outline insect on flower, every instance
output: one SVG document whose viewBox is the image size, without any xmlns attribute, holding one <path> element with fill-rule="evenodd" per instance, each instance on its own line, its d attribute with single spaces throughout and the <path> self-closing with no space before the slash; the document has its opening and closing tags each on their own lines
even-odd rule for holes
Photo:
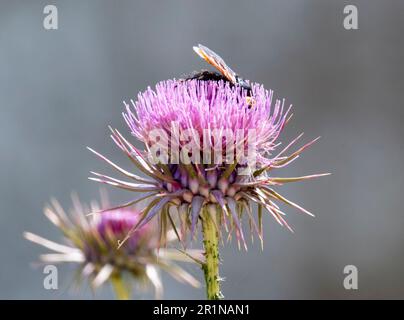
<svg viewBox="0 0 404 320">
<path fill-rule="evenodd" d="M 252 88 L 249 82 L 248 82 L 241 77 L 229 67 L 219 55 L 210 49 L 205 46 L 198 44 L 198 46 L 194 46 L 193 49 L 199 56 L 211 65 L 217 69 L 220 73 L 205 71 L 201 71 L 187 78 L 189 79 L 208 80 L 212 80 L 216 81 L 221 80 L 229 81 L 232 85 L 237 85 L 246 90 L 247 94 L 246 98 L 248 103 L 250 107 L 254 105 L 254 100 L 252 97 Z"/>
<path fill-rule="evenodd" d="M 93 171 L 91 180 L 129 191 L 142 193 L 141 199 L 149 202 L 142 211 L 142 218 L 121 242 L 129 241 L 133 231 L 157 219 L 162 231 L 170 224 L 183 245 L 187 245 L 186 239 L 194 239 L 199 225 L 203 238 L 205 262 L 201 265 L 204 272 L 208 299 L 222 299 L 219 282 L 219 240 L 223 240 L 225 231 L 229 241 L 235 233 L 239 247 L 247 248 L 244 232 L 246 228 L 243 223 L 246 219 L 252 236 L 255 230 L 263 246 L 263 212 L 268 212 L 281 225 L 292 231 L 279 204 L 290 206 L 312 216 L 310 212 L 281 195 L 277 189 L 287 183 L 307 180 L 329 174 L 318 174 L 295 177 L 278 177 L 274 172 L 282 169 L 298 158 L 302 152 L 314 143 L 316 138 L 289 154 L 289 149 L 301 138 L 302 134 L 280 149 L 279 136 L 291 118 L 290 109 L 285 107 L 285 100 L 274 99 L 273 91 L 265 89 L 261 84 L 247 82 L 230 69 L 219 56 L 204 46 L 199 45 L 193 49 L 204 59 L 218 69 L 221 73 L 203 71 L 181 80 L 173 79 L 159 82 L 153 89 L 149 87 L 128 104 L 124 102 L 126 109 L 123 116 L 133 136 L 144 144 L 144 150 L 139 150 L 116 129 L 110 128 L 112 140 L 142 174 L 138 175 L 117 165 L 93 149 L 88 149 L 125 177 L 125 181 Z M 140 199 L 135 199 L 114 208 L 125 208 L 137 203 Z M 257 220 L 254 216 L 252 204 L 257 205 Z"/>
</svg>

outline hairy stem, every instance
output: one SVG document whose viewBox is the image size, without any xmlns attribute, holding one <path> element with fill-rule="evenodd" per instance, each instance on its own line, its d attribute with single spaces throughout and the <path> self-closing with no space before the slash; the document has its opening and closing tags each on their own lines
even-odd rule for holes
<svg viewBox="0 0 404 320">
<path fill-rule="evenodd" d="M 217 300 L 222 298 L 222 295 L 220 291 L 219 266 L 219 251 L 218 247 L 219 241 L 219 237 L 217 227 L 214 220 L 216 216 L 212 216 L 209 212 L 205 207 L 202 213 L 202 221 L 203 243 L 204 245 L 206 262 L 203 264 L 202 268 L 204 272 L 206 287 L 207 300 Z"/>
<path fill-rule="evenodd" d="M 111 278 L 111 282 L 117 299 L 120 300 L 129 300 L 130 298 L 130 293 L 128 288 L 125 284 L 121 276 L 119 275 L 113 275 Z"/>
</svg>

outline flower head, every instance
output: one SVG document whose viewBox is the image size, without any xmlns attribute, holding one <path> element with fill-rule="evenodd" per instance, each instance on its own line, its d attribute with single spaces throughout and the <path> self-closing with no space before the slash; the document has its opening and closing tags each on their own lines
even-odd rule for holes
<svg viewBox="0 0 404 320">
<path fill-rule="evenodd" d="M 109 280 L 114 284 L 123 277 L 132 277 L 139 285 L 152 284 L 155 288 L 157 296 L 161 296 L 162 286 L 159 274 L 159 269 L 163 269 L 176 278 L 191 285 L 198 286 L 198 281 L 182 269 L 172 262 L 176 260 L 181 261 L 192 261 L 188 257 L 177 251 L 166 249 L 157 250 L 159 242 L 155 235 L 152 224 L 144 225 L 136 230 L 131 238 L 118 249 L 118 243 L 139 221 L 140 217 L 138 211 L 125 208 L 111 211 L 105 211 L 101 214 L 96 214 L 99 210 L 99 205 L 93 201 L 91 208 L 92 213 L 90 217 L 85 216 L 90 212 L 90 208 L 78 200 L 77 196 L 73 196 L 74 207 L 68 216 L 56 200 L 52 200 L 50 205 L 45 208 L 44 212 L 48 219 L 63 232 L 67 244 L 61 244 L 51 241 L 29 232 L 23 234 L 29 240 L 53 251 L 52 253 L 40 255 L 42 261 L 48 263 L 56 263 L 69 262 L 78 263 L 81 275 L 90 279 L 94 288 L 98 287 Z M 169 234 L 168 241 L 173 240 L 173 236 Z M 189 252 L 190 256 L 198 252 Z M 123 284 L 128 289 L 127 284 Z"/>
<path fill-rule="evenodd" d="M 126 112 L 124 117 L 133 135 L 146 144 L 150 145 L 153 131 L 162 130 L 171 141 L 175 141 L 172 136 L 176 133 L 173 129 L 177 126 L 179 135 L 183 133 L 189 133 L 189 137 L 180 140 L 180 148 L 191 142 L 199 146 L 205 147 L 205 151 L 218 150 L 223 150 L 231 145 L 239 136 L 239 145 L 247 149 L 249 147 L 262 156 L 273 150 L 275 141 L 287 120 L 289 110 L 284 110 L 284 102 L 277 100 L 274 107 L 272 106 L 273 92 L 265 90 L 263 85 L 252 84 L 252 92 L 254 99 L 253 109 L 248 102 L 246 91 L 238 86 L 233 86 L 229 82 L 217 81 L 203 81 L 193 80 L 185 81 L 167 80 L 157 84 L 154 91 L 150 87 L 144 92 L 139 94 L 137 102 L 132 102 L 132 106 L 126 105 Z M 252 145 L 248 146 L 247 135 L 248 131 L 254 132 L 256 138 Z M 221 141 L 215 141 L 222 131 Z M 266 158 L 260 158 L 265 162 Z"/>
<path fill-rule="evenodd" d="M 149 199 L 150 203 L 142 212 L 142 219 L 138 227 L 146 225 L 153 217 L 160 214 L 160 224 L 169 221 L 175 230 L 181 226 L 181 241 L 188 230 L 193 235 L 203 210 L 210 211 L 220 232 L 224 226 L 230 237 L 234 230 L 239 243 L 245 243 L 242 225 L 243 216 L 247 217 L 251 229 L 255 229 L 262 243 L 262 216 L 264 208 L 282 225 L 290 229 L 277 202 L 289 205 L 311 215 L 308 211 L 288 200 L 274 189 L 285 183 L 305 180 L 320 176 L 322 174 L 288 178 L 273 177 L 272 170 L 284 167 L 299 157 L 300 153 L 316 140 L 311 141 L 290 154 L 285 155 L 288 150 L 302 135 L 299 136 L 275 155 L 275 151 L 280 145 L 278 139 L 281 132 L 290 118 L 290 107 L 286 109 L 283 101 L 278 100 L 274 101 L 273 92 L 265 89 L 261 84 L 251 84 L 252 104 L 248 102 L 246 91 L 238 86 L 222 81 L 178 80 L 169 80 L 158 83 L 153 91 L 151 87 L 138 95 L 138 100 L 126 105 L 126 111 L 123 116 L 133 135 L 145 145 L 145 151 L 141 152 L 120 134 L 117 130 L 111 129 L 113 140 L 132 162 L 147 178 L 139 176 L 118 166 L 100 154 L 91 149 L 96 154 L 132 181 L 123 181 L 97 173 L 90 179 L 131 191 L 148 193 L 140 199 Z M 179 214 L 178 222 L 170 216 L 170 207 L 174 207 Z M 251 206 L 252 202 L 258 204 L 258 219 L 254 218 Z M 118 207 L 129 206 L 140 200 L 134 200 Z"/>
</svg>

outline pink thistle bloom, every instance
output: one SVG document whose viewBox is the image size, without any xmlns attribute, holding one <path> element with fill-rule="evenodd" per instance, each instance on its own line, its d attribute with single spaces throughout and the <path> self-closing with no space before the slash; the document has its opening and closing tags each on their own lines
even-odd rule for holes
<svg viewBox="0 0 404 320">
<path fill-rule="evenodd" d="M 255 130 L 256 140 L 251 147 L 261 156 L 273 151 L 275 146 L 275 141 L 286 122 L 290 108 L 284 111 L 284 102 L 277 100 L 273 107 L 273 92 L 265 90 L 263 85 L 252 84 L 252 93 L 254 97 L 254 104 L 253 111 L 249 111 L 251 107 L 247 102 L 245 89 L 235 86 L 231 86 L 228 82 L 218 81 L 201 81 L 195 80 L 183 81 L 169 80 L 158 83 L 154 92 L 150 87 L 144 92 L 139 94 L 137 102 L 132 102 L 132 106 L 126 104 L 126 112 L 124 117 L 133 135 L 146 144 L 150 143 L 150 131 L 157 129 L 163 129 L 169 137 L 172 133 L 172 123 L 178 124 L 180 131 L 190 130 L 195 132 L 200 140 L 193 141 L 199 145 L 203 143 L 204 131 L 208 134 L 207 147 L 212 148 L 219 148 L 225 146 L 214 143 L 213 130 L 228 130 L 236 137 L 237 132 L 248 132 L 248 130 Z M 266 162 L 267 159 L 262 157 L 261 161 Z"/>
<path fill-rule="evenodd" d="M 262 219 L 263 209 L 267 210 L 279 224 L 292 230 L 284 218 L 284 214 L 277 203 L 284 203 L 310 215 L 311 213 L 279 194 L 276 189 L 283 184 L 315 178 L 327 174 L 318 174 L 298 177 L 282 178 L 273 175 L 273 171 L 284 167 L 299 157 L 300 153 L 317 140 L 313 140 L 287 155 L 286 154 L 302 135 L 276 153 L 279 146 L 279 136 L 290 118 L 290 107 L 286 108 L 284 101 L 274 100 L 272 91 L 267 90 L 260 84 L 251 84 L 252 103 L 248 102 L 246 90 L 224 81 L 178 80 L 168 80 L 158 83 L 154 89 L 148 88 L 145 92 L 139 93 L 137 100 L 126 105 L 126 111 L 123 116 L 133 136 L 145 144 L 145 151 L 140 151 L 116 130 L 112 128 L 112 139 L 131 161 L 146 177 L 139 176 L 118 166 L 94 150 L 89 149 L 130 180 L 128 182 L 97 173 L 90 179 L 130 191 L 146 193 L 141 199 L 131 201 L 118 207 L 123 208 L 142 200 L 148 200 L 149 204 L 142 212 L 142 220 L 138 227 L 144 226 L 156 216 L 160 216 L 160 226 L 171 224 L 174 230 L 180 229 L 179 238 L 183 241 L 189 230 L 192 239 L 204 209 L 215 216 L 215 222 L 219 232 L 224 228 L 230 237 L 234 230 L 239 244 L 243 243 L 246 248 L 242 225 L 243 216 L 248 219 L 251 231 L 255 230 L 262 242 Z M 258 207 L 258 219 L 253 218 L 252 203 L 256 203 Z M 178 212 L 177 218 L 171 216 L 171 206 Z M 157 153 L 156 143 L 159 147 Z"/>
<path fill-rule="evenodd" d="M 75 195 L 73 201 L 74 207 L 70 211 L 70 215 L 66 214 L 61 205 L 54 199 L 44 210 L 44 214 L 64 235 L 66 244 L 60 244 L 29 232 L 24 233 L 25 238 L 52 251 L 53 252 L 39 256 L 44 263 L 75 263 L 79 265 L 79 275 L 90 280 L 93 288 L 97 288 L 109 280 L 114 285 L 119 298 L 129 298 L 130 282 L 122 282 L 122 278 L 133 279 L 134 283 L 143 287 L 151 284 L 155 289 L 156 297 L 161 297 L 163 288 L 159 273 L 160 268 L 178 280 L 189 284 L 198 287 L 200 282 L 173 262 L 182 261 L 192 262 L 191 255 L 195 259 L 202 259 L 199 250 L 188 250 L 187 255 L 178 252 L 178 250 L 168 248 L 159 250 L 159 241 L 154 230 L 155 225 L 149 224 L 137 228 L 132 237 L 118 249 L 119 240 L 126 236 L 140 221 L 139 211 L 126 208 L 110 211 L 101 210 L 96 202 L 92 203 L 91 208 L 81 203 Z M 175 239 L 175 235 L 167 233 L 167 243 Z M 119 280 L 118 291 L 115 285 Z M 103 211 L 102 215 L 96 214 Z"/>
</svg>

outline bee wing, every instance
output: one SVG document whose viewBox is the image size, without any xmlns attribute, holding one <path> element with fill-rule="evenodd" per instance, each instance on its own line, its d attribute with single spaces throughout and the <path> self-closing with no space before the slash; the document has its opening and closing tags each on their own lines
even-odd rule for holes
<svg viewBox="0 0 404 320">
<path fill-rule="evenodd" d="M 206 61 L 213 66 L 224 76 L 230 81 L 233 83 L 236 83 L 236 73 L 229 67 L 227 65 L 221 57 L 217 54 L 208 48 L 200 44 L 197 45 L 199 46 L 194 46 L 193 49 L 198 55 Z"/>
</svg>

